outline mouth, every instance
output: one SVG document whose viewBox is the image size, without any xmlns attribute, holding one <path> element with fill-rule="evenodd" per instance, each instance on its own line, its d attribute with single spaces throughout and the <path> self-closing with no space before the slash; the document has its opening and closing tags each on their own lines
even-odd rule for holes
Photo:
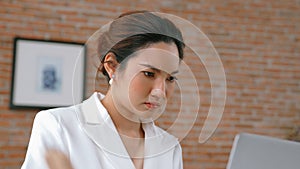
<svg viewBox="0 0 300 169">
<path fill-rule="evenodd" d="M 145 102 L 144 105 L 149 109 L 154 109 L 160 106 L 160 104 L 159 103 L 151 102 Z"/>
</svg>

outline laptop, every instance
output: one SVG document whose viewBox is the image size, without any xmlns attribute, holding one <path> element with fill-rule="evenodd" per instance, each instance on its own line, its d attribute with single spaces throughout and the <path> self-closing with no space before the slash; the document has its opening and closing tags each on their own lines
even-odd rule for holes
<svg viewBox="0 0 300 169">
<path fill-rule="evenodd" d="M 241 133 L 236 136 L 231 150 L 229 160 L 226 169 L 300 169 L 300 143 L 298 142 L 284 140 L 270 137 L 252 134 L 245 133 Z"/>
</svg>

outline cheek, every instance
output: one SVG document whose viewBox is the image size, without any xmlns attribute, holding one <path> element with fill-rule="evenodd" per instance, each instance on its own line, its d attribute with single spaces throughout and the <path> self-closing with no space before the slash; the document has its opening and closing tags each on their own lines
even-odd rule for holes
<svg viewBox="0 0 300 169">
<path fill-rule="evenodd" d="M 167 100 L 168 98 L 169 100 L 170 96 L 171 98 L 174 92 L 175 87 L 175 83 L 171 83 L 167 85 L 166 94 Z"/>
<path fill-rule="evenodd" d="M 139 75 L 138 75 L 131 80 L 129 90 L 130 88 L 130 98 L 132 101 L 137 100 L 139 100 L 147 97 L 149 94 L 151 90 L 151 84 L 144 79 Z"/>
</svg>

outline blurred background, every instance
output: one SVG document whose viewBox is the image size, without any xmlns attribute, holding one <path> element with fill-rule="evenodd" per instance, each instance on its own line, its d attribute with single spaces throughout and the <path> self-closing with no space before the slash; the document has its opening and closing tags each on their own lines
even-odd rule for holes
<svg viewBox="0 0 300 169">
<path fill-rule="evenodd" d="M 123 12 L 134 10 L 147 10 L 172 14 L 188 20 L 201 29 L 213 43 L 222 61 L 226 75 L 227 89 L 227 99 L 222 119 L 217 129 L 209 140 L 203 144 L 198 143 L 198 138 L 207 112 L 210 106 L 210 86 L 206 71 L 200 61 L 194 62 L 194 57 L 187 55 L 185 59 L 190 65 L 198 81 L 201 98 L 199 114 L 191 131 L 181 142 L 183 150 L 184 168 L 189 169 L 225 169 L 234 137 L 237 133 L 246 132 L 260 134 L 280 138 L 299 141 L 300 115 L 300 0 L 193 0 L 181 1 L 177 0 L 127 1 L 79 0 L 74 1 L 60 0 L 0 0 L 0 169 L 19 169 L 24 159 L 31 131 L 33 119 L 39 109 L 23 109 L 13 110 L 9 107 L 13 61 L 13 39 L 17 36 L 27 38 L 85 43 L 94 32 Z M 174 121 L 164 114 L 158 121 L 158 125 L 166 128 Z M 94 89 L 91 85 L 92 75 L 87 75 L 87 84 L 86 97 L 90 96 Z M 103 91 L 107 89 L 105 78 L 100 79 L 99 90 Z M 168 112 L 179 111 L 169 107 Z M 179 96 L 176 92 L 174 98 Z"/>
</svg>

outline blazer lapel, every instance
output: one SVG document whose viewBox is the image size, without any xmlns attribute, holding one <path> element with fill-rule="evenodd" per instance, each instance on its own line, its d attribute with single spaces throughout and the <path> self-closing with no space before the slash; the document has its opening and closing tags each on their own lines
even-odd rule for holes
<svg viewBox="0 0 300 169">
<path fill-rule="evenodd" d="M 143 126 L 145 133 L 145 148 L 144 165 L 144 169 L 160 168 L 169 169 L 173 168 L 173 165 L 174 147 L 178 145 L 179 143 L 177 139 L 178 138 L 176 138 L 165 131 L 155 126 L 154 123 L 147 123 L 149 124 L 144 124 Z"/>
<path fill-rule="evenodd" d="M 133 169 L 135 168 L 129 155 L 108 113 L 104 107 L 101 103 L 96 92 L 91 97 L 86 100 L 80 105 L 82 111 L 78 111 L 78 115 L 81 122 L 82 129 L 86 134 L 105 154 L 116 168 L 129 169 Z M 142 125 L 145 132 L 145 149 L 144 168 L 147 169 L 159 167 L 164 166 L 170 166 L 173 160 L 173 151 L 175 146 L 179 144 L 177 139 L 173 136 L 155 126 L 154 123 L 148 123 Z M 100 95 L 100 99 L 103 99 L 104 95 Z"/>
<path fill-rule="evenodd" d="M 118 168 L 130 169 L 135 168 L 131 160 L 116 129 L 109 115 L 106 110 L 103 106 L 98 98 L 97 93 L 94 93 L 91 97 L 84 101 L 81 105 L 81 112 L 77 113 L 80 113 L 82 118 L 81 123 L 83 130 L 86 134 L 105 154 L 112 162 L 115 167 Z M 105 96 L 101 95 L 101 99 Z"/>
</svg>

